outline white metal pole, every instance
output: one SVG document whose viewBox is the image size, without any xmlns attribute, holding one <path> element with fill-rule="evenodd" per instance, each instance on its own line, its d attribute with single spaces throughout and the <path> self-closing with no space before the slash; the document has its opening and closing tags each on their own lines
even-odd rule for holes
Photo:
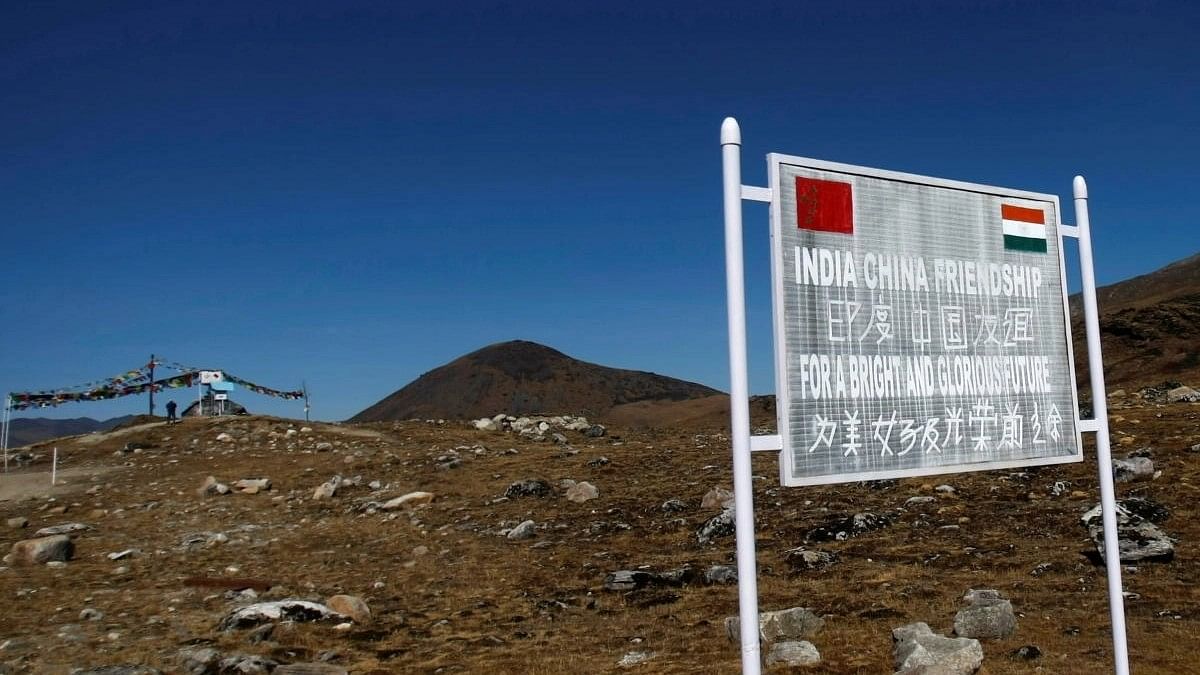
<svg viewBox="0 0 1200 675">
<path fill-rule="evenodd" d="M 1086 182 L 1082 176 L 1075 176 L 1073 186 L 1074 200 L 1079 238 L 1083 301 L 1094 418 L 1097 424 L 1096 442 L 1105 546 L 1105 558 L 1112 629 L 1115 674 L 1128 675 L 1129 671 L 1124 607 L 1114 484 L 1112 470 L 1107 405 L 1099 324 Z"/>
<path fill-rule="evenodd" d="M 11 396 L 6 395 L 5 400 L 5 405 L 3 413 L 3 427 L 0 431 L 0 443 L 3 447 L 4 468 L 4 472 L 8 473 L 8 445 L 9 429 L 11 413 Z"/>
<path fill-rule="evenodd" d="M 729 348 L 731 421 L 739 600 L 741 653 L 742 671 L 748 675 L 758 675 L 761 671 L 751 460 L 745 306 L 742 208 L 740 159 L 741 147 L 740 127 L 734 117 L 724 119 L 721 130 Z"/>
<path fill-rule="evenodd" d="M 52 477 L 51 484 L 53 487 L 56 483 L 57 461 L 58 454 L 56 446 L 53 450 L 52 469 Z"/>
</svg>

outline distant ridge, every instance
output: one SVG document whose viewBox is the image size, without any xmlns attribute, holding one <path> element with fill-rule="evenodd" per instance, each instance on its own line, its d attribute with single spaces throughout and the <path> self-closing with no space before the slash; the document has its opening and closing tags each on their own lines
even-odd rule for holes
<svg viewBox="0 0 1200 675">
<path fill-rule="evenodd" d="M 468 419 L 494 415 L 502 412 L 514 414 L 550 413 L 602 415 L 619 405 L 644 401 L 678 401 L 712 396 L 721 393 L 706 386 L 647 372 L 612 368 L 577 360 L 549 347 L 529 341 L 516 340 L 487 346 L 426 373 L 416 380 L 352 417 L 349 421 L 360 422 L 429 418 Z"/>
<path fill-rule="evenodd" d="M 1097 289 L 1106 383 L 1109 389 L 1142 387 L 1169 381 L 1177 381 L 1200 388 L 1200 254 L 1194 254 L 1152 272 Z M 1071 296 L 1072 330 L 1077 361 L 1082 365 L 1088 359 L 1082 320 L 1082 297 L 1076 294 Z M 1078 381 L 1086 383 L 1086 370 L 1081 366 L 1077 371 Z"/>
<path fill-rule="evenodd" d="M 65 419 L 37 418 L 16 418 L 11 420 L 9 447 L 18 447 L 50 439 L 112 429 L 135 417 L 126 415 L 101 421 L 86 417 Z"/>
</svg>

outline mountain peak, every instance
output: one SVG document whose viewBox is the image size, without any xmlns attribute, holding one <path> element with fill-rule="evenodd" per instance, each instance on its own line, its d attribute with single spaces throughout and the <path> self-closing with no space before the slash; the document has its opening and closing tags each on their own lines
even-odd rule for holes
<svg viewBox="0 0 1200 675">
<path fill-rule="evenodd" d="M 640 401 L 693 399 L 720 393 L 708 387 L 652 373 L 607 367 L 575 359 L 551 347 L 525 340 L 514 340 L 486 346 L 430 371 L 408 385 L 354 416 L 350 421 L 375 421 L 408 419 L 412 417 L 466 419 L 499 414 L 559 413 L 604 414 L 617 405 Z"/>
</svg>

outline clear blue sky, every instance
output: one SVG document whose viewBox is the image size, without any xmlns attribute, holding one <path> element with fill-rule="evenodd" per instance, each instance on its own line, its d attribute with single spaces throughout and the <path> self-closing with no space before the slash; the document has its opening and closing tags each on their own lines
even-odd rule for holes
<svg viewBox="0 0 1200 675">
<path fill-rule="evenodd" d="M 746 183 L 765 184 L 765 154 L 773 151 L 1059 194 L 1067 205 L 1076 172 L 1089 178 L 1099 281 L 1105 284 L 1154 269 L 1200 249 L 1200 206 L 1194 195 L 1200 144 L 1200 4 L 1185 2 L 1104 3 L 942 2 L 725 4 L 689 3 L 159 2 L 135 3 L 6 3 L 0 14 L 0 268 L 0 391 L 53 388 L 110 376 L 144 363 L 151 351 L 191 365 L 218 367 L 272 388 L 311 386 L 316 418 L 342 420 L 443 362 L 491 342 L 519 338 L 543 342 L 584 360 L 669 374 L 725 389 L 727 374 L 718 129 L 724 115 L 743 123 Z M 766 207 L 747 205 L 752 390 L 772 391 Z M 71 404 L 30 415 L 106 417 L 145 410 L 144 396 L 113 402 Z M 242 393 L 237 397 L 255 411 L 301 417 L 301 406 Z"/>
</svg>

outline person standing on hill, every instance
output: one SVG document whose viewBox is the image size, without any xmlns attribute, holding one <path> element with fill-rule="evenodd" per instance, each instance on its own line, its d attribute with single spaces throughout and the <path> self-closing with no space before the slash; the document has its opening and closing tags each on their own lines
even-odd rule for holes
<svg viewBox="0 0 1200 675">
<path fill-rule="evenodd" d="M 176 414 L 177 404 L 173 400 L 166 403 L 166 408 L 168 419 L 169 424 L 177 422 Z"/>
</svg>

